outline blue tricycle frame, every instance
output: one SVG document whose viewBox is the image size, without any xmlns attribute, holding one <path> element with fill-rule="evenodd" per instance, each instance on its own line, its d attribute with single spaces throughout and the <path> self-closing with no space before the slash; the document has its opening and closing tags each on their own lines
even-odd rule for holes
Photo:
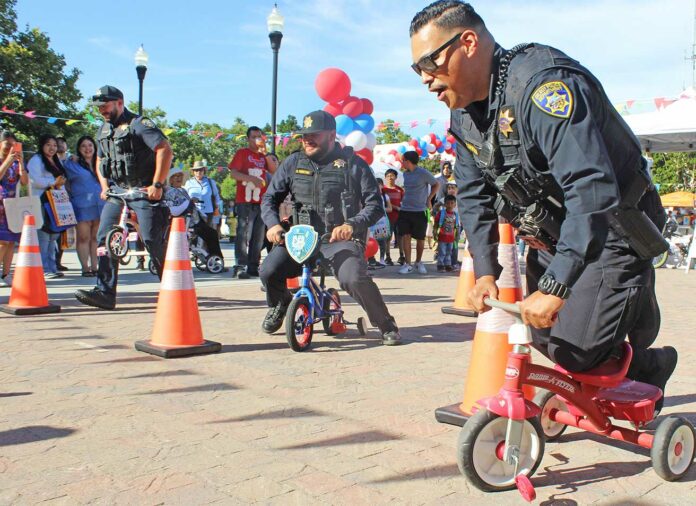
<svg viewBox="0 0 696 506">
<path fill-rule="evenodd" d="M 328 239 L 328 233 L 319 240 L 317 232 L 309 225 L 295 225 L 285 235 L 286 248 L 291 257 L 302 266 L 302 272 L 300 285 L 288 307 L 285 320 L 286 336 L 289 346 L 296 352 L 306 351 L 311 346 L 314 325 L 321 321 L 326 335 L 333 336 L 346 332 L 347 325 L 354 324 L 345 320 L 338 291 L 333 288 L 326 288 L 325 283 L 326 274 L 323 263 L 324 259 L 318 251 L 320 243 Z M 361 336 L 366 334 L 365 319 L 361 316 L 355 324 Z M 313 268 L 318 265 L 321 282 L 316 282 L 312 275 Z"/>
</svg>

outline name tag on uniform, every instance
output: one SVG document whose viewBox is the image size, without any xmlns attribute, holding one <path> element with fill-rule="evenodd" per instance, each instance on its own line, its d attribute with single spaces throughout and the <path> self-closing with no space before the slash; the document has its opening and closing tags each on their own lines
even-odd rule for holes
<svg viewBox="0 0 696 506">
<path fill-rule="evenodd" d="M 313 176 L 314 174 L 314 172 L 310 170 L 297 168 L 299 169 L 296 169 L 296 173 L 299 174 L 304 175 L 308 175 Z"/>
</svg>

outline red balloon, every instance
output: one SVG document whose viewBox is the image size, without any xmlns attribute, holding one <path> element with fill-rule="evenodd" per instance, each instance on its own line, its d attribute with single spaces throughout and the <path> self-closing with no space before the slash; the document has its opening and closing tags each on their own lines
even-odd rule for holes
<svg viewBox="0 0 696 506">
<path fill-rule="evenodd" d="M 325 101 L 331 103 L 339 102 L 349 96 L 351 88 L 351 84 L 350 79 L 345 72 L 337 68 L 327 68 L 319 73 L 315 81 L 315 88 L 320 98 Z"/>
<path fill-rule="evenodd" d="M 363 113 L 363 107 L 362 102 L 360 99 L 351 96 L 344 101 L 342 110 L 343 114 L 347 115 L 352 118 L 356 118 L 358 116 Z"/>
<path fill-rule="evenodd" d="M 372 257 L 377 254 L 379 250 L 379 246 L 377 242 L 373 237 L 369 237 L 366 244 L 365 253 L 365 258 L 368 259 Z"/>
<path fill-rule="evenodd" d="M 430 133 L 429 135 L 431 140 L 431 144 L 435 144 L 437 140 L 437 139 L 436 135 L 434 133 Z"/>
<path fill-rule="evenodd" d="M 374 155 L 372 150 L 366 148 L 356 152 L 356 155 L 363 159 L 368 165 L 372 164 L 374 160 Z"/>
<path fill-rule="evenodd" d="M 438 139 L 436 139 L 435 145 L 436 149 L 438 149 L 442 146 L 442 142 Z"/>
<path fill-rule="evenodd" d="M 408 142 L 411 146 L 415 147 L 419 147 L 419 141 L 416 139 L 412 139 Z"/>
<path fill-rule="evenodd" d="M 416 151 L 420 157 L 421 156 L 422 156 L 423 151 L 422 150 L 419 146 L 418 148 L 417 146 Z"/>
<path fill-rule="evenodd" d="M 451 143 L 449 144 L 454 144 L 456 142 L 454 137 L 452 135 L 448 135 L 446 138 L 447 142 Z"/>
<path fill-rule="evenodd" d="M 324 111 L 328 112 L 330 114 L 335 117 L 341 114 L 342 114 L 342 105 L 338 103 L 329 103 L 324 107 Z"/>
<path fill-rule="evenodd" d="M 359 100 L 361 100 L 363 107 L 363 114 L 367 114 L 370 115 L 372 114 L 374 110 L 374 106 L 372 102 L 368 99 L 367 98 L 363 98 Z"/>
</svg>

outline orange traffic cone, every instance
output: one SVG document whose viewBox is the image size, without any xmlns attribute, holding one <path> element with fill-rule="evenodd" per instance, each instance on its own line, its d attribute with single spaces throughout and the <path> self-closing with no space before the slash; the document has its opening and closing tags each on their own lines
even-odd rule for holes
<svg viewBox="0 0 696 506">
<path fill-rule="evenodd" d="M 465 247 L 458 284 L 453 306 L 446 306 L 441 308 L 442 313 L 473 317 L 478 315 L 468 301 L 468 294 L 475 284 L 475 276 L 473 266 L 473 260 L 470 255 L 469 251 Z"/>
<path fill-rule="evenodd" d="M 19 248 L 9 302 L 0 306 L 1 311 L 15 315 L 29 315 L 61 312 L 61 306 L 49 303 L 47 293 L 34 216 L 28 213 L 24 219 Z"/>
<path fill-rule="evenodd" d="M 463 403 L 443 407 L 436 410 L 436 418 L 439 422 L 462 426 L 477 409 L 476 404 L 478 400 L 496 395 L 504 383 L 508 355 L 512 348 L 508 343 L 508 330 L 515 321 L 513 316 L 500 309 L 494 308 L 478 316 L 468 373 L 465 385 Z M 523 299 L 522 286 L 517 253 L 512 226 L 502 222 L 499 226 L 500 242 L 498 252 L 498 260 L 503 270 L 497 282 L 499 289 L 499 301 L 514 303 Z M 533 387 L 525 386 L 525 397 L 531 400 L 534 395 Z"/>
<path fill-rule="evenodd" d="M 135 343 L 135 349 L 166 358 L 178 357 L 219 352 L 221 347 L 220 343 L 203 340 L 202 330 L 188 248 L 185 220 L 176 216 L 172 221 L 162 278 L 154 327 L 151 341 L 140 340 Z"/>
</svg>

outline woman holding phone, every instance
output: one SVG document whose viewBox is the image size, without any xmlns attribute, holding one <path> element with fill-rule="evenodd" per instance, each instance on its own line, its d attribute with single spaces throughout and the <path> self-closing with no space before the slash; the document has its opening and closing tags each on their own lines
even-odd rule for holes
<svg viewBox="0 0 696 506">
<path fill-rule="evenodd" d="M 21 146 L 12 132 L 5 130 L 0 135 L 0 262 L 2 262 L 2 268 L 0 282 L 0 286 L 9 287 L 12 283 L 12 277 L 10 273 L 15 244 L 20 238 L 20 234 L 12 232 L 9 228 L 6 216 L 3 199 L 16 197 L 18 184 L 28 185 L 28 177 L 23 165 Z"/>
</svg>

